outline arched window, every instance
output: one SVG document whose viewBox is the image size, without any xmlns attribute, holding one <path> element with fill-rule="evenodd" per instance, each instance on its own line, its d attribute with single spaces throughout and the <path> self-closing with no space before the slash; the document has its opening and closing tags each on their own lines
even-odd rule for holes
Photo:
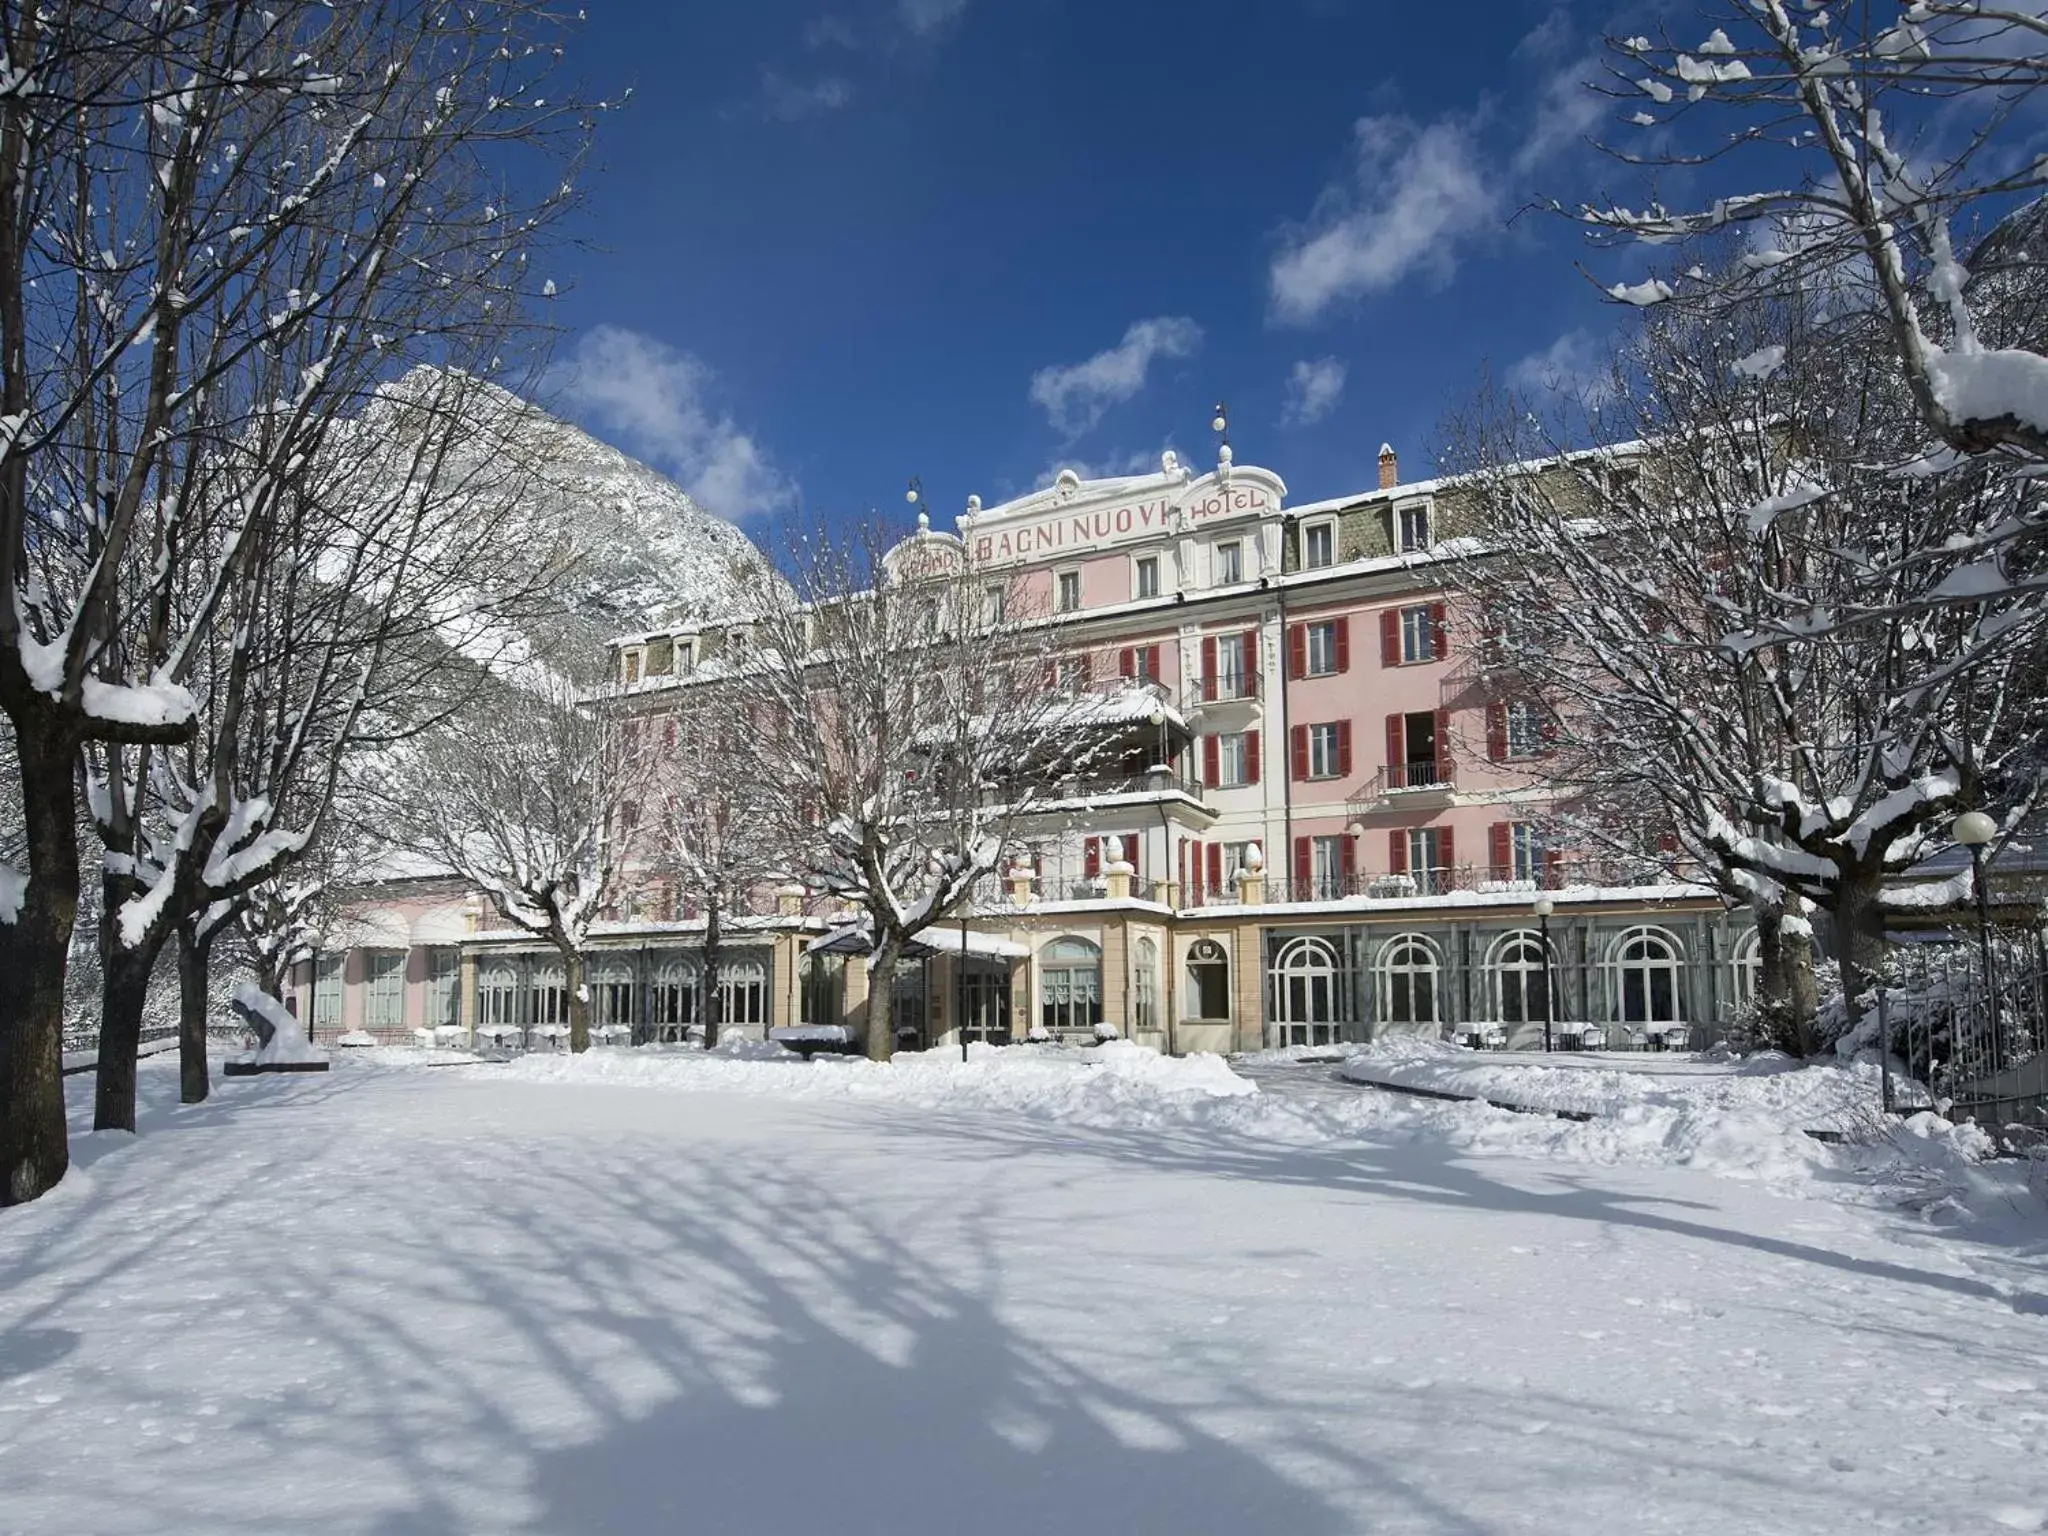
<svg viewBox="0 0 2048 1536">
<path fill-rule="evenodd" d="M 1733 995 L 1737 1009 L 1748 1009 L 1754 1005 L 1759 991 L 1761 975 L 1761 960 L 1760 937 L 1753 928 L 1743 936 L 1736 946 L 1730 960 L 1733 977 Z"/>
<path fill-rule="evenodd" d="M 517 980 L 515 971 L 509 964 L 498 963 L 487 967 L 478 972 L 478 1023 L 480 1027 L 516 1028 L 519 1022 L 517 1014 Z"/>
<path fill-rule="evenodd" d="M 1231 1018 L 1229 954 L 1226 946 L 1212 938 L 1198 938 L 1189 946 L 1186 967 L 1186 1015 L 1189 1019 L 1223 1021 Z"/>
<path fill-rule="evenodd" d="M 1102 1022 L 1101 953 L 1098 946 L 1082 938 L 1062 938 L 1047 945 L 1041 952 L 1041 1026 L 1048 1033 L 1083 1033 L 1092 1038 L 1095 1026 Z"/>
<path fill-rule="evenodd" d="M 1401 934 L 1388 941 L 1381 951 L 1379 967 L 1381 1012 L 1382 1021 L 1397 1026 L 1435 1025 L 1439 1018 L 1439 961 L 1435 950 L 1428 940 L 1416 934 Z"/>
<path fill-rule="evenodd" d="M 1489 962 L 1494 1018 L 1503 1023 L 1541 1023 L 1546 1017 L 1546 995 L 1550 982 L 1545 968 L 1541 934 L 1524 930 L 1504 935 L 1494 945 Z"/>
<path fill-rule="evenodd" d="M 622 1025 L 630 1027 L 636 1024 L 634 986 L 631 969 L 622 960 L 612 959 L 592 968 L 590 985 L 593 1005 L 593 1025 L 598 1027 Z"/>
<path fill-rule="evenodd" d="M 532 990 L 533 1004 L 530 1024 L 535 1027 L 567 1026 L 569 1022 L 568 991 L 562 968 L 558 966 L 547 966 L 534 973 Z"/>
<path fill-rule="evenodd" d="M 1275 959 L 1271 975 L 1274 1018 L 1280 1046 L 1331 1044 L 1341 1039 L 1342 1019 L 1341 987 L 1342 975 L 1336 951 L 1326 940 L 1305 936 L 1286 943 Z"/>
<path fill-rule="evenodd" d="M 843 1024 L 844 961 L 840 956 L 808 953 L 801 958 L 799 976 L 800 998 L 800 1024 L 818 1026 Z"/>
<path fill-rule="evenodd" d="M 686 1037 L 686 1031 L 698 1020 L 701 976 L 696 965 L 680 960 L 669 960 L 656 969 L 650 989 L 650 1029 L 655 1040 L 680 1044 Z"/>
<path fill-rule="evenodd" d="M 1681 1021 L 1679 949 L 1676 940 L 1661 930 L 1645 927 L 1628 930 L 1617 939 L 1611 954 L 1615 978 L 1616 1016 L 1625 1023 L 1660 1024 Z"/>
<path fill-rule="evenodd" d="M 768 982 L 767 969 L 758 958 L 747 957 L 721 963 L 720 970 L 721 1029 L 749 1025 L 765 1025 Z"/>
<path fill-rule="evenodd" d="M 1133 973 L 1134 1025 L 1135 1030 L 1155 1031 L 1160 1028 L 1158 1012 L 1158 946 L 1150 937 L 1139 937 L 1134 947 Z"/>
</svg>

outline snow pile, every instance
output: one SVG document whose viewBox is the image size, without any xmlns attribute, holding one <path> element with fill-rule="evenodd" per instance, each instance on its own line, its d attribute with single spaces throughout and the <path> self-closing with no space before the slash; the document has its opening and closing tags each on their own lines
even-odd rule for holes
<svg viewBox="0 0 2048 1536">
<path fill-rule="evenodd" d="M 280 1002 L 252 984 L 244 983 L 235 988 L 233 1000 L 248 1013 L 259 1016 L 272 1030 L 270 1038 L 256 1051 L 243 1054 L 238 1060 L 244 1064 L 266 1065 L 311 1063 L 329 1061 L 328 1054 L 308 1041 L 297 1019 Z"/>
<path fill-rule="evenodd" d="M 1008 1112 L 1095 1126 L 1140 1126 L 1182 1121 L 1186 1101 L 1256 1095 L 1257 1089 L 1216 1056 L 1169 1057 L 1127 1041 L 1112 1041 L 1089 1049 L 971 1046 L 965 1063 L 956 1049 L 900 1054 L 886 1065 L 857 1057 L 822 1056 L 807 1064 L 778 1046 L 773 1057 L 761 1052 L 664 1050 L 596 1051 L 580 1056 L 526 1056 L 496 1072 L 536 1080 L 574 1082 L 600 1081 L 670 1089 L 755 1094 L 780 1098 L 891 1101 L 922 1108 Z"/>
</svg>

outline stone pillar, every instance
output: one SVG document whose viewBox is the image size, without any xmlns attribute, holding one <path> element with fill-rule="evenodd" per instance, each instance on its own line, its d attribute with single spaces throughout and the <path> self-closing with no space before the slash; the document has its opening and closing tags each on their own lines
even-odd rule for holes
<svg viewBox="0 0 2048 1536">
<path fill-rule="evenodd" d="M 1033 898 L 1033 882 L 1035 878 L 1033 870 L 1027 866 L 1018 865 L 1011 868 L 1008 875 L 1011 901 L 1017 906 L 1028 906 Z"/>
<path fill-rule="evenodd" d="M 457 1021 L 472 1050 L 476 1042 L 475 1030 L 479 1021 L 477 1017 L 477 955 L 466 947 L 460 954 L 458 977 L 458 1002 Z"/>
<path fill-rule="evenodd" d="M 792 884 L 779 887 L 776 892 L 777 910 L 779 915 L 793 917 L 802 915 L 806 892 L 804 886 Z"/>
<path fill-rule="evenodd" d="M 1236 1050 L 1257 1050 L 1263 1047 L 1265 982 L 1260 928 L 1251 922 L 1235 927 L 1231 937 L 1233 1010 L 1233 1034 Z"/>
<path fill-rule="evenodd" d="M 1238 871 L 1239 900 L 1242 905 L 1258 905 L 1262 903 L 1265 879 L 1263 868 L 1254 869 L 1248 867 Z"/>
</svg>

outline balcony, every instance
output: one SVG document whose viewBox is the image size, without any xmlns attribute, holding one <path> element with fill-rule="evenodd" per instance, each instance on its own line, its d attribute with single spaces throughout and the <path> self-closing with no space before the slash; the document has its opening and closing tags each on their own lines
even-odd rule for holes
<svg viewBox="0 0 2048 1536">
<path fill-rule="evenodd" d="M 1192 681 L 1186 693 L 1185 706 L 1189 712 L 1224 705 L 1256 702 L 1261 696 L 1261 675 L 1255 668 L 1202 676 Z"/>
<path fill-rule="evenodd" d="M 1350 797 L 1347 803 L 1354 813 L 1448 803 L 1455 793 L 1455 766 L 1449 759 L 1437 758 L 1389 765 L 1381 769 L 1370 782 Z"/>
<path fill-rule="evenodd" d="M 1297 881 L 1269 874 L 1263 887 L 1266 904 L 1324 902 L 1360 898 L 1390 900 L 1429 898 L 1465 892 L 1487 895 L 1515 895 L 1589 887 L 1630 888 L 1687 883 L 1686 870 L 1672 871 L 1649 859 L 1630 860 L 1610 857 L 1547 861 L 1536 871 L 1486 865 L 1443 866 L 1399 873 L 1365 872 Z M 1203 893 L 1204 904 L 1234 904 L 1235 891 Z"/>
</svg>

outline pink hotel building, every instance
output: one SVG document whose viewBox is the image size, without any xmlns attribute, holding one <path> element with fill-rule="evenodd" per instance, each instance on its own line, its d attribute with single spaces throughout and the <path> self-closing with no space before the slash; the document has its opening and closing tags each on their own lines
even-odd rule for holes
<svg viewBox="0 0 2048 1536">
<path fill-rule="evenodd" d="M 944 1044 L 961 1028 L 998 1039 L 1113 1031 L 1178 1052 L 1330 1043 L 1397 1029 L 1521 1045 L 1540 1035 L 1545 1006 L 1573 1043 L 1666 1045 L 1712 1037 L 1754 986 L 1754 936 L 1708 892 L 1639 870 L 1600 869 L 1544 846 L 1544 793 L 1527 769 L 1543 749 L 1538 717 L 1459 629 L 1445 568 L 1462 555 L 1457 482 L 1401 483 L 1389 448 L 1372 490 L 1293 507 L 1278 474 L 1227 460 L 1199 475 L 1166 456 L 1157 474 L 1088 482 L 1066 472 L 1048 489 L 960 516 L 957 537 L 978 563 L 1011 572 L 1057 625 L 1060 684 L 1132 697 L 1110 772 L 1073 788 L 1032 837 L 1031 861 L 994 882 L 970 919 L 979 939 L 911 961 L 895 1023 L 905 1043 Z M 391 886 L 372 905 L 466 901 L 473 916 L 457 944 L 406 944 L 406 959 L 364 944 L 326 957 L 309 1004 L 318 1023 L 408 1037 L 417 1027 L 545 1034 L 563 1011 L 548 956 L 512 933 L 491 931 L 473 897 Z M 864 1029 L 864 967 L 806 949 L 829 919 L 790 892 L 744 934 L 721 986 L 724 1017 L 755 1034 L 786 1025 L 842 1022 Z M 681 1038 L 702 1011 L 703 978 L 692 957 L 693 919 L 653 899 L 602 928 L 593 968 L 600 1019 L 637 1039 Z M 731 641 L 715 628 L 626 636 L 612 647 L 633 708 L 653 716 Z M 395 975 L 375 1020 L 359 994 L 376 964 Z"/>
</svg>

